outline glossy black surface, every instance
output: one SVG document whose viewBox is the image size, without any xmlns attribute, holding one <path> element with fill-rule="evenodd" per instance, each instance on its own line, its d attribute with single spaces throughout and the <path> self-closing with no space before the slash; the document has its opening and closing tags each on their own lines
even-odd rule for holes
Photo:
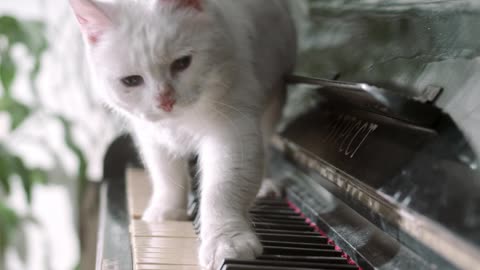
<svg viewBox="0 0 480 270">
<path fill-rule="evenodd" d="M 469 254 L 470 260 L 459 259 L 464 269 L 471 265 L 480 245 L 480 176 L 477 157 L 468 142 L 448 115 L 428 103 L 422 103 L 407 97 L 398 96 L 394 94 L 384 95 L 386 91 L 373 87 L 364 93 L 352 94 L 352 89 L 337 87 L 333 89 L 318 89 L 321 102 L 318 106 L 291 122 L 276 140 L 276 146 L 286 163 L 294 164 L 293 170 L 308 171 L 313 180 L 320 183 L 369 220 L 429 260 L 436 261 L 441 265 L 448 265 L 443 261 L 444 254 L 437 256 L 427 249 L 439 251 L 446 250 L 456 243 Z M 435 239 L 430 236 L 443 231 L 447 236 Z M 385 99 L 390 104 L 388 109 L 384 109 Z M 286 167 L 281 162 L 277 167 Z M 414 120 L 417 114 L 419 121 Z"/>
<path fill-rule="evenodd" d="M 334 95 L 332 91 L 326 97 L 329 101 L 319 108 L 301 117 L 291 124 L 281 135 L 301 149 L 331 164 L 335 167 L 408 208 L 418 211 L 462 235 L 470 241 L 480 244 L 480 174 L 478 168 L 478 159 L 452 120 L 446 115 L 433 110 L 432 125 L 415 125 L 399 120 L 397 116 L 389 117 L 382 112 L 352 105 L 348 102 L 349 96 L 344 93 L 350 90 L 343 91 L 336 89 L 336 98 L 330 98 Z M 417 106 L 433 107 L 429 105 L 416 103 Z M 371 126 L 375 126 L 375 130 L 367 130 Z M 337 98 L 347 101 L 341 103 Z M 408 106 L 402 109 L 408 111 Z"/>
<path fill-rule="evenodd" d="M 430 269 L 435 266 L 424 257 L 417 254 L 366 219 L 353 209 L 338 199 L 325 189 L 312 177 L 299 171 L 297 167 L 290 167 L 282 161 L 281 163 L 283 167 L 291 172 L 285 182 L 287 198 L 296 205 L 302 212 L 307 217 L 318 226 L 363 269 Z M 442 269 L 447 269 L 449 264 L 442 261 Z"/>
<path fill-rule="evenodd" d="M 133 265 L 132 253 L 129 236 L 128 215 L 126 208 L 124 186 L 120 181 L 116 182 L 103 183 L 101 197 L 100 219 L 97 250 L 97 270 L 107 270 L 111 269 L 120 270 L 131 270 Z"/>
<path fill-rule="evenodd" d="M 96 270 L 133 270 L 133 261 L 129 235 L 129 219 L 126 201 L 126 185 L 125 178 L 127 166 L 139 166 L 139 161 L 134 146 L 129 136 L 122 136 L 112 143 L 107 152 L 104 162 L 104 174 L 100 202 L 97 254 L 97 259 Z"/>
</svg>

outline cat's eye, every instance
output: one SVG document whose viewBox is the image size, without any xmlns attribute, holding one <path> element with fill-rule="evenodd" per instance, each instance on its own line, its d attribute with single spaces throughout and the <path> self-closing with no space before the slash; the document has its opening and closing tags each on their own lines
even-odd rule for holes
<svg viewBox="0 0 480 270">
<path fill-rule="evenodd" d="M 191 64 L 192 60 L 192 56 L 184 56 L 174 61 L 171 65 L 171 72 L 174 74 L 181 72 L 187 69 Z"/>
<path fill-rule="evenodd" d="M 133 76 L 128 76 L 121 79 L 121 82 L 127 87 L 137 87 L 143 85 L 144 81 L 143 77 L 138 75 L 131 75 Z"/>
</svg>

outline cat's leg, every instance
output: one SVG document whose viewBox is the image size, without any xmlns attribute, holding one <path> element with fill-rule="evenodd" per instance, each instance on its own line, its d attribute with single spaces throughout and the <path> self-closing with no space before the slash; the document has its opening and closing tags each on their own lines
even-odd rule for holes
<svg viewBox="0 0 480 270">
<path fill-rule="evenodd" d="M 137 142 L 139 145 L 144 162 L 149 172 L 152 184 L 152 196 L 148 206 L 143 215 L 142 220 L 150 222 L 156 222 L 168 220 L 188 220 L 187 210 L 189 183 L 188 165 L 187 161 L 182 158 L 172 156 L 161 146 L 150 140 L 145 136 L 143 137 L 137 136 Z"/>
<path fill-rule="evenodd" d="M 252 228 L 248 213 L 260 185 L 263 171 L 263 156 L 262 139 L 259 133 L 259 128 L 254 123 L 241 123 L 241 121 L 232 121 L 234 127 L 228 130 L 218 131 L 204 139 L 200 148 L 200 162 L 202 174 L 202 187 L 200 212 L 201 230 L 200 263 L 207 269 L 217 269 L 225 258 L 252 259 L 261 254 L 262 246 Z"/>
<path fill-rule="evenodd" d="M 283 109 L 286 99 L 286 86 L 282 79 L 282 82 L 277 83 L 272 92 L 273 94 L 269 102 L 268 102 L 262 117 L 261 124 L 263 139 L 265 166 L 264 175 L 261 187 L 257 195 L 258 198 L 273 197 L 280 197 L 282 192 L 281 187 L 276 184 L 270 177 L 270 170 L 269 166 L 271 157 L 271 151 L 270 147 L 271 139 L 276 130 L 278 122 L 279 122 L 282 116 Z"/>
</svg>

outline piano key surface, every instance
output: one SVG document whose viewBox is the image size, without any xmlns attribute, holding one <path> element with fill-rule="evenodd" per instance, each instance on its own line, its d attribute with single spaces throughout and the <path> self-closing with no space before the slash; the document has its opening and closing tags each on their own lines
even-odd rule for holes
<svg viewBox="0 0 480 270">
<path fill-rule="evenodd" d="M 282 199 L 264 199 L 256 201 L 250 212 L 253 226 L 264 248 L 264 254 L 255 260 L 240 260 L 226 259 L 221 268 L 230 270 L 241 269 L 274 269 L 285 270 L 294 269 L 298 270 L 305 269 L 358 269 L 358 266 L 350 264 L 343 253 L 336 248 L 327 237 L 321 235 L 312 224 L 307 223 L 304 217 L 296 210 L 291 208 L 288 202 Z M 147 205 L 151 191 L 149 179 L 144 171 L 131 169 L 127 174 L 127 191 L 130 222 L 130 234 L 135 270 L 188 270 L 201 269 L 198 262 L 198 248 L 200 243 L 197 237 L 200 226 L 200 220 L 198 214 L 198 198 L 192 201 L 190 212 L 194 213 L 193 222 L 180 222 L 170 221 L 158 223 L 148 223 L 140 220 L 142 214 Z"/>
</svg>

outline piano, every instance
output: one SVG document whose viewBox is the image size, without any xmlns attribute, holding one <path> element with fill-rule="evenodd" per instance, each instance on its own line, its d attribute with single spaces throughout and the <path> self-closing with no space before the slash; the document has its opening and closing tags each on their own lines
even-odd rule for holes
<svg viewBox="0 0 480 270">
<path fill-rule="evenodd" d="M 434 105 L 441 92 L 440 88 L 429 88 L 420 96 L 403 96 L 395 92 L 369 85 L 292 76 L 289 83 L 309 84 L 317 97 L 315 106 L 291 119 L 272 140 L 273 155 L 271 162 L 271 176 L 283 189 L 283 197 L 259 200 L 251 208 L 252 223 L 265 248 L 264 254 L 254 261 L 225 260 L 221 270 L 268 269 L 290 270 L 300 269 L 480 269 L 480 172 L 478 156 L 450 116 Z M 102 185 L 97 252 L 97 270 L 109 270 L 200 269 L 196 260 L 198 223 L 197 204 L 199 199 L 194 184 L 190 200 L 192 221 L 180 223 L 146 224 L 139 219 L 149 197 L 149 185 L 130 138 L 123 135 L 112 144 L 105 158 L 104 181 Z"/>
</svg>

